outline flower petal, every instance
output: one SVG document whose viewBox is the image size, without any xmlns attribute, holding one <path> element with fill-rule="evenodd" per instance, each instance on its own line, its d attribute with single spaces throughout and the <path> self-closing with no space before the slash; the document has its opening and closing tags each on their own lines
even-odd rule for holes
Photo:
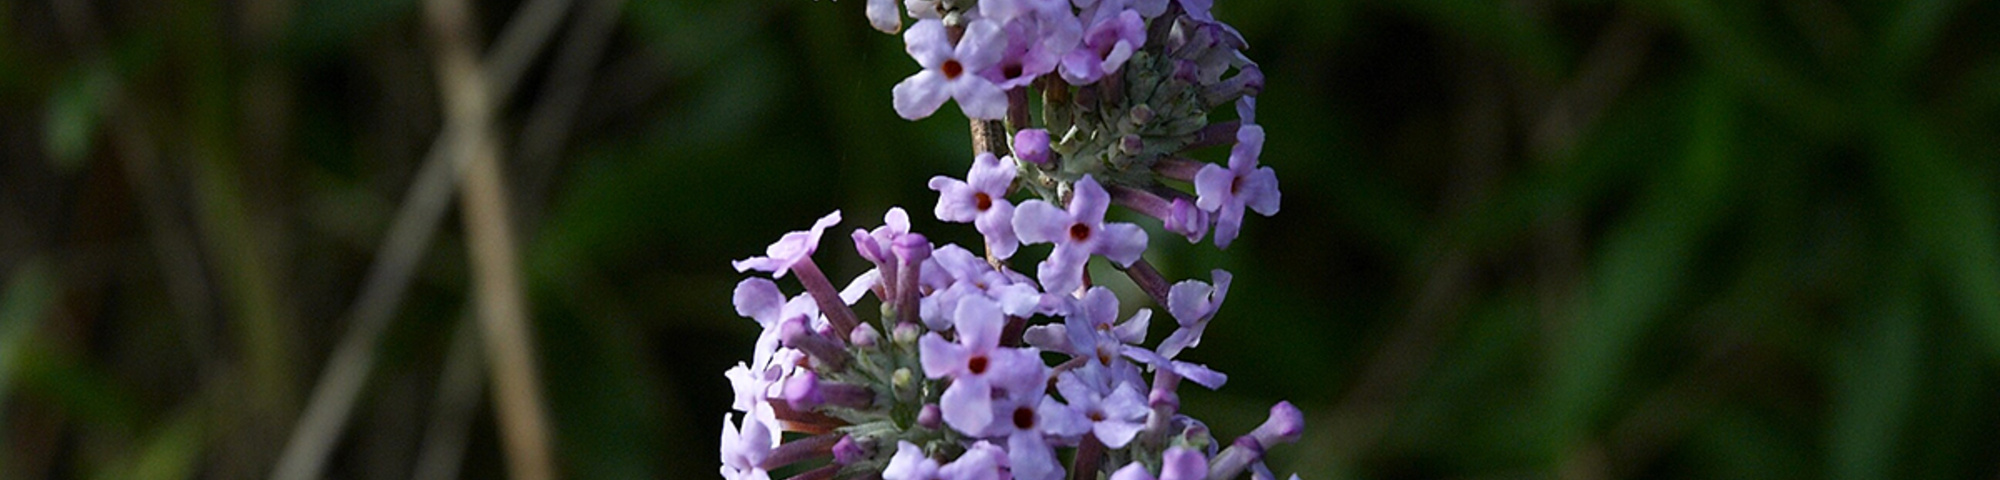
<svg viewBox="0 0 2000 480">
<path fill-rule="evenodd" d="M 929 183 L 930 188 L 941 193 L 933 214 L 941 221 L 957 223 L 970 222 L 977 218 L 980 212 L 977 208 L 975 195 L 979 193 L 966 183 L 950 177 L 936 176 Z"/>
<path fill-rule="evenodd" d="M 872 27 L 884 33 L 895 34 L 901 27 L 901 12 L 896 4 L 896 0 L 868 0 L 865 13 Z"/>
<path fill-rule="evenodd" d="M 1101 233 L 1102 239 L 1097 244 L 1096 253 L 1103 255 L 1122 267 L 1128 267 L 1141 258 L 1147 247 L 1147 235 L 1143 228 L 1131 223 L 1109 223 L 1104 226 Z"/>
<path fill-rule="evenodd" d="M 1066 237 L 1072 217 L 1066 212 L 1045 201 L 1039 200 L 1029 200 L 1017 206 L 1012 222 L 1015 232 L 1023 244 L 1051 243 Z"/>
<path fill-rule="evenodd" d="M 927 117 L 936 111 L 950 96 L 945 87 L 943 75 L 934 70 L 923 70 L 909 77 L 892 88 L 892 96 L 894 107 L 899 116 L 908 120 L 915 120 Z"/>
<path fill-rule="evenodd" d="M 1092 224 L 1101 223 L 1110 203 L 1109 195 L 1103 187 L 1090 175 L 1086 175 L 1074 184 L 1074 190 L 1067 210 L 1075 221 Z"/>
<path fill-rule="evenodd" d="M 1231 188 L 1236 176 L 1228 169 L 1212 164 L 1201 166 L 1193 181 L 1197 194 L 1196 206 L 1210 212 L 1217 212 L 1232 195 Z"/>
<path fill-rule="evenodd" d="M 960 343 L 977 352 L 989 351 L 998 346 L 1006 321 L 999 307 L 995 302 L 981 294 L 971 294 L 962 298 L 954 312 L 955 321 Z"/>
<path fill-rule="evenodd" d="M 962 366 L 966 363 L 969 352 L 963 347 L 946 340 L 936 333 L 932 332 L 924 335 L 919 339 L 920 362 L 927 378 L 935 379 L 957 374 Z"/>
<path fill-rule="evenodd" d="M 739 315 L 757 320 L 761 324 L 769 326 L 778 320 L 786 299 L 774 282 L 763 278 L 749 278 L 739 282 L 733 293 L 733 302 Z"/>
<path fill-rule="evenodd" d="M 990 387 L 987 382 L 974 378 L 966 378 L 953 381 L 940 398 L 939 405 L 945 422 L 965 435 L 977 437 L 982 436 L 993 424 L 994 414 Z"/>
<path fill-rule="evenodd" d="M 1199 451 L 1185 447 L 1176 446 L 1169 448 L 1165 454 L 1160 480 L 1198 480 L 1204 478 L 1208 475 L 1208 467 L 1206 459 Z"/>
<path fill-rule="evenodd" d="M 1005 117 L 1009 102 L 1004 91 L 987 79 L 976 75 L 964 75 L 950 82 L 951 96 L 957 99 L 962 110 L 968 118 L 986 120 L 998 120 Z"/>
<path fill-rule="evenodd" d="M 1010 258 L 1020 243 L 1013 226 L 1012 219 L 1015 208 L 1003 200 L 995 200 L 993 205 L 985 212 L 977 217 L 974 221 L 977 230 L 985 236 L 988 249 L 995 257 L 1003 259 Z"/>
<path fill-rule="evenodd" d="M 978 71 L 997 64 L 1005 50 L 1008 41 L 997 22 L 990 20 L 975 20 L 968 25 L 964 34 L 954 49 L 954 55 L 963 65 L 966 71 Z"/>
<path fill-rule="evenodd" d="M 1274 170 L 1269 167 L 1262 167 L 1250 174 L 1245 180 L 1247 193 L 1246 203 L 1251 209 L 1264 216 L 1270 216 L 1278 213 L 1280 206 L 1280 191 Z"/>
<path fill-rule="evenodd" d="M 908 54 L 927 70 L 935 70 L 953 55 L 953 48 L 943 23 L 939 20 L 923 19 L 916 22 L 903 34 Z"/>
</svg>

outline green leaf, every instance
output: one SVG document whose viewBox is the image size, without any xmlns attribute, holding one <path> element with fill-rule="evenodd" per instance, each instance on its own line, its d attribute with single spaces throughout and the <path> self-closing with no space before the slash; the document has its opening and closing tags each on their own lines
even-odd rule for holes
<svg viewBox="0 0 2000 480">
<path fill-rule="evenodd" d="M 1925 119 L 1882 105 L 1873 116 L 1880 119 L 1877 130 L 1877 146 L 1881 151 L 1875 162 L 1880 172 L 1884 194 L 1898 211 L 1898 218 L 1922 259 L 1944 279 L 1944 293 L 1967 321 L 1966 330 L 1983 338 L 1993 360 L 2000 360 L 2000 294 L 2000 223 L 2000 217 L 1994 210 L 1995 195 L 1987 185 L 1978 182 L 1953 155 L 1953 151 L 1933 136 Z"/>
<path fill-rule="evenodd" d="M 1945 25 L 1965 2 L 1958 0 L 1910 0 L 1900 3 L 1901 9 L 1891 16 L 1880 43 L 1881 48 L 1877 55 L 1881 64 L 1880 72 L 1891 80 L 1898 81 L 1927 57 L 1926 52 L 1942 32 Z"/>
<path fill-rule="evenodd" d="M 1885 265 L 1890 271 L 1875 291 L 1884 293 L 1879 305 L 1862 308 L 1869 313 L 1850 327 L 1836 348 L 1830 371 L 1831 417 L 1829 451 L 1829 471 L 1831 478 L 1847 480 L 1893 478 L 1892 469 L 1903 429 L 1911 418 L 1918 380 L 1921 376 L 1922 326 L 1921 296 L 1915 262 L 1897 261 Z"/>
<path fill-rule="evenodd" d="M 165 425 L 157 428 L 145 442 L 142 449 L 121 468 L 106 469 L 99 478 L 139 480 L 173 480 L 193 478 L 205 452 L 203 438 L 205 411 L 199 407 L 178 414 Z"/>
<path fill-rule="evenodd" d="M 44 127 L 46 148 L 53 166 L 58 172 L 72 173 L 80 169 L 84 159 L 89 153 L 115 82 L 107 65 L 98 64 L 60 82 L 49 96 Z"/>
<path fill-rule="evenodd" d="M 1574 441 L 1602 415 L 1625 375 L 1630 355 L 1642 334 L 1658 320 L 1690 278 L 1697 248 L 1717 227 L 1730 202 L 1729 194 L 1735 160 L 1731 150 L 1736 117 L 1734 95 L 1720 82 L 1710 78 L 1695 85 L 1694 113 L 1688 120 L 1692 128 L 1687 153 L 1676 169 L 1650 188 L 1628 217 L 1616 225 L 1599 251 L 1588 281 L 1591 288 L 1579 315 L 1552 358 L 1554 372 L 1552 406 L 1562 441 Z"/>
<path fill-rule="evenodd" d="M 14 378 L 21 367 L 22 350 L 33 335 L 40 321 L 47 313 L 55 294 L 55 281 L 46 262 L 41 259 L 34 259 L 15 269 L 9 279 L 4 292 L 5 297 L 0 297 L 0 402 L 3 402 L 14 385 Z"/>
</svg>

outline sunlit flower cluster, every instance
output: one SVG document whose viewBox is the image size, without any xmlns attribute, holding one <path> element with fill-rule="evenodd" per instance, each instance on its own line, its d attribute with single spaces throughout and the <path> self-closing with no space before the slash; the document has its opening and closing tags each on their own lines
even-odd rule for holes
<svg viewBox="0 0 2000 480">
<path fill-rule="evenodd" d="M 1265 424 L 1232 440 L 1219 442 L 1204 423 L 1181 413 L 1178 389 L 1185 383 L 1220 389 L 1225 374 L 1183 359 L 1221 309 L 1233 277 L 1217 269 L 1207 279 L 1171 283 L 1143 259 L 1153 236 L 1141 225 L 1107 219 L 1112 205 L 1155 218 L 1160 231 L 1226 248 L 1239 236 L 1246 210 L 1272 216 L 1281 202 L 1275 172 L 1259 164 L 1265 132 L 1255 121 L 1255 98 L 1264 81 L 1239 34 L 1213 17 L 1207 0 L 905 0 L 870 0 L 864 12 L 875 29 L 902 34 L 906 50 L 922 69 L 890 89 L 894 110 L 910 120 L 931 116 L 949 100 L 990 135 L 1004 136 L 1005 151 L 976 153 L 964 178 L 938 176 L 928 183 L 940 195 L 932 213 L 942 222 L 969 223 L 983 236 L 983 245 L 938 244 L 912 229 L 907 212 L 892 208 L 879 226 L 853 230 L 848 240 L 872 268 L 837 287 L 813 260 L 825 232 L 842 221 L 839 211 L 783 236 L 760 255 L 733 263 L 738 272 L 763 272 L 736 285 L 734 307 L 763 328 L 750 360 L 725 372 L 736 395 L 722 430 L 721 475 L 730 479 L 769 479 L 775 469 L 795 479 L 1233 479 L 1276 479 L 1263 462 L 1266 448 L 1296 441 L 1304 428 L 1301 412 L 1286 401 L 1274 405 Z M 1087 267 L 1099 259 L 1122 272 L 1172 318 L 1171 332 L 1151 343 L 1152 308 L 1123 309 L 1110 289 L 1093 281 Z M 1047 251 L 1029 274 L 1013 270 L 1008 261 L 1022 251 Z M 1232 144 L 1226 166 L 1195 160 L 1192 152 Z M 776 281 L 793 277 L 801 292 L 789 295 Z"/>
</svg>

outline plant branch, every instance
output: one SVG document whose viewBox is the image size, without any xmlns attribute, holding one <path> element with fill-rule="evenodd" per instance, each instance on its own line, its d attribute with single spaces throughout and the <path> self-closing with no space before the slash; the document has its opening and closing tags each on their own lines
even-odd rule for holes
<svg viewBox="0 0 2000 480">
<path fill-rule="evenodd" d="M 489 95 L 475 53 L 472 14 L 466 0 L 427 0 L 424 4 L 428 23 L 438 38 L 438 81 L 446 106 L 446 130 L 457 130 L 457 163 L 461 183 L 460 200 L 473 278 L 473 294 L 493 387 L 493 400 L 511 477 L 520 480 L 543 480 L 555 477 L 550 440 L 534 356 L 534 350 L 509 214 L 506 184 L 501 170 L 499 141 L 492 135 L 493 97 Z"/>
<path fill-rule="evenodd" d="M 282 453 L 271 478 L 279 480 L 306 480 L 318 477 L 339 438 L 374 363 L 374 349 L 400 305 L 420 263 L 449 207 L 458 177 L 451 167 L 461 154 L 451 149 L 460 143 L 460 131 L 448 127 L 432 143 L 361 285 L 361 291 L 345 317 L 349 328 L 331 354 L 317 382 L 308 403 Z M 531 0 L 518 11 L 502 33 L 497 47 L 484 63 L 485 90 L 495 104 L 512 95 L 528 65 L 554 33 L 552 19 L 559 19 L 572 0 Z"/>
</svg>

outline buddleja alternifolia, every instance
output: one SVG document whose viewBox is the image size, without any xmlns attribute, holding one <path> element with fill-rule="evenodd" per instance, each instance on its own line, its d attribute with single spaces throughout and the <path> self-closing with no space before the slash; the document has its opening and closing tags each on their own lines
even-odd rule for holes
<svg viewBox="0 0 2000 480">
<path fill-rule="evenodd" d="M 1237 235 L 1246 209 L 1267 216 L 1279 211 L 1280 195 L 1274 170 L 1257 164 L 1265 134 L 1253 115 L 1263 78 L 1237 31 L 1211 16 L 1211 0 L 904 0 L 868 0 L 867 16 L 874 28 L 901 36 L 920 70 L 892 88 L 893 109 L 905 119 L 924 119 L 952 100 L 992 145 L 975 154 L 965 179 L 937 176 L 928 185 L 941 194 L 933 212 L 942 222 L 971 223 L 986 239 L 979 252 L 953 244 L 935 245 L 911 229 L 906 212 L 893 208 L 879 228 L 854 230 L 851 243 L 874 267 L 838 290 L 812 259 L 824 231 L 841 221 L 834 211 L 806 230 L 787 233 L 761 255 L 733 263 L 736 270 L 770 273 L 739 282 L 733 296 L 737 311 L 764 327 L 750 361 L 728 370 L 736 412 L 723 419 L 720 474 L 732 480 L 767 479 L 774 468 L 798 472 L 794 479 L 1058 479 L 1167 480 L 1275 478 L 1262 462 L 1265 448 L 1297 440 L 1304 425 L 1300 412 L 1287 402 L 1275 404 L 1265 424 L 1228 442 L 1218 442 L 1202 422 L 1179 413 L 1177 389 L 1184 381 L 1212 389 L 1223 386 L 1225 374 L 1181 359 L 1217 314 L 1231 282 L 1229 272 L 1171 284 L 1142 260 L 1150 235 L 1140 225 L 1104 221 L 1113 204 L 1160 220 L 1160 228 L 1198 243 L 1213 230 L 1213 244 L 1225 249 Z M 1168 312 L 1176 325 L 1171 334 L 1148 347 L 1149 309 L 1120 320 L 1118 299 L 1103 286 L 1091 286 L 1084 268 L 1098 256 L 1118 267 Z M 1054 245 L 1032 276 L 1006 267 L 1019 245 Z M 1184 152 L 1233 144 L 1226 166 L 1191 160 Z M 871 294 L 881 307 L 871 320 L 852 307 Z M 776 282 L 789 274 L 805 292 L 791 297 Z M 1040 101 L 1040 118 L 1032 118 L 1029 101 Z"/>
</svg>

